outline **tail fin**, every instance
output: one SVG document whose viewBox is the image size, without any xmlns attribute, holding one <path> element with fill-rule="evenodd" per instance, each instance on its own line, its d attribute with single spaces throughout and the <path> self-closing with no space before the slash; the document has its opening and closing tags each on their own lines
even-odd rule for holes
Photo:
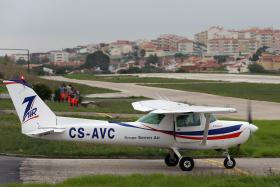
<svg viewBox="0 0 280 187">
<path fill-rule="evenodd" d="M 9 93 L 17 113 L 22 125 L 22 133 L 27 134 L 37 131 L 40 129 L 51 128 L 56 128 L 56 116 L 50 109 L 35 92 L 30 84 L 28 84 L 25 80 L 21 79 L 22 80 L 14 80 L 4 81 Z"/>
</svg>

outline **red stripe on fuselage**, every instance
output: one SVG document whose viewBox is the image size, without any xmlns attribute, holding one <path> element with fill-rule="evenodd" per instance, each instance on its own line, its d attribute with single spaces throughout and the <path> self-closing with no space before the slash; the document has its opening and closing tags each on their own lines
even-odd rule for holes
<svg viewBox="0 0 280 187">
<path fill-rule="evenodd" d="M 217 136 L 209 136 L 208 135 L 207 140 L 216 140 L 227 139 L 239 137 L 242 132 L 239 132 L 235 133 L 229 134 Z M 176 135 L 177 138 L 189 139 L 196 140 L 203 140 L 203 137 L 198 137 L 188 136 Z"/>
<path fill-rule="evenodd" d="M 5 85 L 14 84 L 18 84 L 20 83 L 14 82 L 4 82 Z"/>
<path fill-rule="evenodd" d="M 230 134 L 215 136 L 209 136 L 208 135 L 207 140 L 216 140 L 227 139 L 239 137 L 242 132 L 238 132 Z M 195 140 L 203 140 L 203 137 L 186 136 L 182 135 L 176 135 L 176 138 L 190 139 Z M 172 133 L 161 130 L 150 127 L 146 125 L 144 125 L 144 126 L 149 128 L 154 131 L 159 132 L 170 135 L 175 135 Z"/>
</svg>

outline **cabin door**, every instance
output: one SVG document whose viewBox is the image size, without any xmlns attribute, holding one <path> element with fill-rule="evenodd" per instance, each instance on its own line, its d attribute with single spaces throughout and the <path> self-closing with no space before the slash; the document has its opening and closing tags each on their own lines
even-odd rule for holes
<svg viewBox="0 0 280 187">
<path fill-rule="evenodd" d="M 176 141 L 181 142 L 197 142 L 201 141 L 201 137 L 203 136 L 203 130 L 202 121 L 204 120 L 203 116 L 199 113 L 185 113 L 187 114 L 182 114 L 175 116 L 175 127 Z"/>
</svg>

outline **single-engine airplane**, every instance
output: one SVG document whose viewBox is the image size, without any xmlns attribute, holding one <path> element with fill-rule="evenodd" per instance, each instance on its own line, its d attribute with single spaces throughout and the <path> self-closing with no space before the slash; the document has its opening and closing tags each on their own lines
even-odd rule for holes
<svg viewBox="0 0 280 187">
<path fill-rule="evenodd" d="M 234 168 L 236 163 L 234 158 L 229 155 L 228 148 L 244 144 L 249 138 L 258 128 L 250 122 L 217 120 L 213 114 L 222 113 L 236 112 L 235 108 L 229 108 L 197 106 L 163 100 L 149 100 L 136 102 L 132 103 L 134 109 L 139 111 L 150 112 L 134 122 L 120 122 L 82 119 L 56 116 L 35 92 L 30 85 L 23 79 L 19 80 L 14 80 L 4 81 L 12 100 L 21 123 L 22 133 L 31 137 L 52 140 L 61 140 L 87 142 L 105 144 L 118 144 L 134 146 L 168 148 L 170 151 L 164 159 L 167 166 L 175 166 L 179 163 L 180 168 L 184 171 L 191 171 L 194 167 L 194 161 L 192 157 L 182 157 L 179 151 L 184 150 L 201 150 L 220 149 L 225 150 L 225 155 L 224 166 L 229 169 Z"/>
</svg>

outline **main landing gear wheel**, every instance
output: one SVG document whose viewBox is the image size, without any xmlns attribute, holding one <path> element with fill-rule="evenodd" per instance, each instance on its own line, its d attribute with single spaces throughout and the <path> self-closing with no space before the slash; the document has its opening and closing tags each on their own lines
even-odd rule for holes
<svg viewBox="0 0 280 187">
<path fill-rule="evenodd" d="M 179 157 L 175 154 L 173 154 L 173 158 L 170 153 L 168 153 L 165 158 L 165 164 L 170 167 L 173 167 L 177 165 L 179 161 Z"/>
<path fill-rule="evenodd" d="M 224 161 L 224 167 L 227 169 L 233 169 L 235 167 L 236 163 L 235 159 L 231 157 L 226 157 Z"/>
<path fill-rule="evenodd" d="M 179 162 L 179 167 L 180 165 L 181 170 L 186 171 L 191 171 L 194 167 L 194 162 L 193 158 L 189 157 L 182 157 Z"/>
</svg>

